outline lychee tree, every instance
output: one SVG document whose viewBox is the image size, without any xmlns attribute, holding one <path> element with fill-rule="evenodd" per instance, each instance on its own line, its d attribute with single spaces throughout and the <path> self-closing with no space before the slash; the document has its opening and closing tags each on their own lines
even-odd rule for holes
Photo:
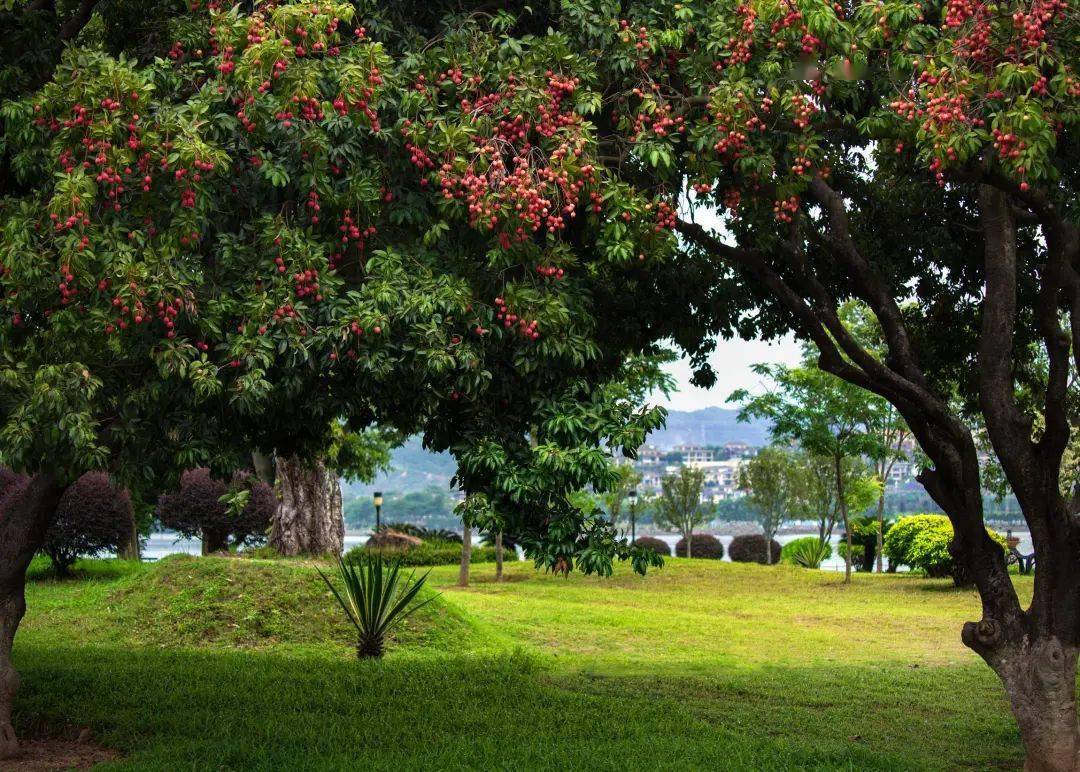
<svg viewBox="0 0 1080 772">
<path fill-rule="evenodd" d="M 486 495 L 543 567 L 609 572 L 612 560 L 629 557 L 641 571 L 657 558 L 618 542 L 605 518 L 573 508 L 566 495 L 587 485 L 602 489 L 614 480 L 611 452 L 633 451 L 664 414 L 641 406 L 643 393 L 660 380 L 655 342 L 693 330 L 693 307 L 680 300 L 714 285 L 707 265 L 690 288 L 665 265 L 675 253 L 675 237 L 656 225 L 662 203 L 625 185 L 602 188 L 589 117 L 600 100 L 578 77 L 594 66 L 555 35 L 475 49 L 480 27 L 467 23 L 431 44 L 407 46 L 376 9 L 326 2 L 256 4 L 255 8 L 161 3 L 162 47 L 110 53 L 110 20 L 87 3 L 89 24 L 42 70 L 20 80 L 18 59 L 4 62 L 3 142 L 0 205 L 0 461 L 32 476 L 26 492 L 3 513 L 0 529 L 0 754 L 16 747 L 9 714 L 18 679 L 9 654 L 24 609 L 23 576 L 66 487 L 87 470 L 101 469 L 145 500 L 174 486 L 181 471 L 204 466 L 220 477 L 248 465 L 251 453 L 327 453 L 337 425 L 356 432 L 374 424 L 424 436 L 428 446 L 454 452 L 466 491 Z M 8 2 L 0 12 L 39 23 L 70 18 L 64 5 Z M 538 117 L 515 124 L 507 112 Z"/>
<path fill-rule="evenodd" d="M 1077 652 L 1080 647 L 1080 506 L 1060 492 L 1061 462 L 1071 431 L 1068 408 L 1080 354 L 1080 211 L 1077 206 L 1080 99 L 1080 16 L 1065 0 L 836 1 L 565 2 L 559 25 L 575 51 L 591 52 L 606 115 L 596 123 L 604 178 L 618 178 L 637 191 L 666 191 L 671 209 L 684 202 L 669 224 L 679 234 L 685 255 L 723 264 L 745 285 L 742 323 L 764 336 L 788 329 L 818 346 L 821 368 L 889 400 L 902 415 L 931 463 L 919 479 L 953 523 L 952 552 L 979 587 L 983 618 L 964 625 L 962 639 L 999 674 L 1018 722 L 1031 769 L 1080 769 L 1080 744 L 1075 701 Z M 983 425 L 1030 528 L 1038 562 L 1033 601 L 1024 608 L 983 522 L 979 465 L 971 425 Z M 840 319 L 840 305 L 856 298 L 870 309 L 888 345 L 883 356 L 866 349 Z M 728 332 L 727 321 L 702 319 L 703 332 Z"/>
</svg>

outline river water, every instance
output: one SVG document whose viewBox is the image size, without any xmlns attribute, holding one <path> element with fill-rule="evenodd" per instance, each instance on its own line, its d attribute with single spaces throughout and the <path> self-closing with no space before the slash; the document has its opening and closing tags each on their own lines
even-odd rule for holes
<svg viewBox="0 0 1080 772">
<path fill-rule="evenodd" d="M 201 544 L 199 540 L 184 539 L 174 533 L 160 532 L 151 534 L 146 540 L 142 554 L 145 560 L 156 560 L 170 554 L 180 553 L 197 555 L 201 553 Z M 821 566 L 823 570 L 843 571 L 844 561 L 838 554 L 839 535 L 834 535 L 831 540 L 833 548 L 833 556 Z M 345 550 L 365 543 L 371 534 L 370 530 L 346 533 L 345 538 Z M 1029 533 L 1015 530 L 1012 534 L 1020 539 L 1019 551 L 1025 555 L 1033 551 Z M 782 545 L 808 534 L 802 533 L 781 533 L 775 539 Z M 680 538 L 678 534 L 660 534 L 651 534 L 665 541 L 673 551 L 676 543 Z M 729 560 L 727 553 L 731 542 L 734 536 L 714 533 L 724 546 L 725 552 L 724 560 Z M 701 533 L 710 533 L 707 529 Z"/>
</svg>

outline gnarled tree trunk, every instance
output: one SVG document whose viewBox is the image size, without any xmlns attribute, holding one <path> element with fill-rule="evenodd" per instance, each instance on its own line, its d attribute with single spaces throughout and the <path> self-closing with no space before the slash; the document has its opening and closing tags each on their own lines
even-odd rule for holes
<svg viewBox="0 0 1080 772">
<path fill-rule="evenodd" d="M 23 496 L 5 511 L 0 512 L 0 759 L 9 758 L 18 751 L 18 743 L 11 720 L 14 700 L 20 681 L 12 662 L 12 652 L 14 637 L 25 612 L 25 574 L 30 561 L 41 546 L 55 513 L 62 491 L 52 478 L 46 475 L 37 475 L 30 482 Z"/>
<path fill-rule="evenodd" d="M 344 544 L 344 526 L 340 485 L 337 475 L 320 459 L 310 466 L 306 466 L 295 456 L 284 458 L 279 456 L 276 460 L 275 474 L 280 503 L 271 528 L 270 543 L 279 553 L 286 556 L 307 555 L 341 555 Z"/>
</svg>

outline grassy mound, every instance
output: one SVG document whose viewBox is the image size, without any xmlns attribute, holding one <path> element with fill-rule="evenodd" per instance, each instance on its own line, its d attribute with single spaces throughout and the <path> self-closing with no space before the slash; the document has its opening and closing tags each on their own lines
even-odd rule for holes
<svg viewBox="0 0 1080 772">
<path fill-rule="evenodd" d="M 51 609 L 59 616 L 77 615 L 95 628 L 95 642 L 105 640 L 120 645 L 186 648 L 266 649 L 285 646 L 325 650 L 350 655 L 354 634 L 313 563 L 305 561 L 273 561 L 220 557 L 173 555 L 151 565 L 125 564 L 109 561 L 80 566 L 82 582 L 56 582 L 46 573 L 38 580 L 70 590 L 70 605 Z M 483 642 L 482 628 L 440 597 L 409 618 L 397 630 L 391 644 L 406 648 L 429 647 L 466 650 Z M 337 571 L 321 563 L 322 570 L 333 580 Z M 425 590 L 420 597 L 430 597 L 434 592 Z"/>
</svg>

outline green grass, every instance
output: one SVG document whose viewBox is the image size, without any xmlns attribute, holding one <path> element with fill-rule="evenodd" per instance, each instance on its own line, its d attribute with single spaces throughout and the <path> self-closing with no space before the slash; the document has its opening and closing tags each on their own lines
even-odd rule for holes
<svg viewBox="0 0 1080 772">
<path fill-rule="evenodd" d="M 357 662 L 344 619 L 310 563 L 299 561 L 174 557 L 152 565 L 99 562 L 84 564 L 78 581 L 56 581 L 38 569 L 28 592 L 30 610 L 16 643 L 16 660 L 26 677 L 17 708 L 21 731 L 38 733 L 87 726 L 124 757 L 103 769 L 577 769 L 944 769 L 1018 766 L 1023 754 L 995 676 L 959 642 L 960 622 L 979 616 L 977 596 L 944 583 L 908 576 L 860 576 L 847 588 L 836 573 L 675 559 L 643 579 L 621 569 L 612 579 L 539 575 L 527 564 L 509 564 L 506 583 L 491 582 L 492 566 L 477 566 L 471 589 L 455 588 L 456 568 L 436 567 L 428 584 L 443 595 L 408 621 L 383 662 Z M 1016 578 L 1023 595 L 1031 593 L 1030 578 Z"/>
</svg>

